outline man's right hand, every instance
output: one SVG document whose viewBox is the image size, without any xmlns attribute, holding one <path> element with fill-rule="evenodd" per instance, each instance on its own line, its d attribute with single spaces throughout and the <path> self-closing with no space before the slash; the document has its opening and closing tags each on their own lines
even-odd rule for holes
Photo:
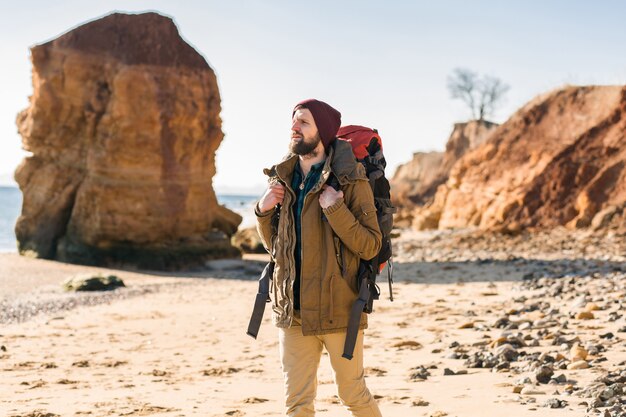
<svg viewBox="0 0 626 417">
<path fill-rule="evenodd" d="M 262 214 L 271 210 L 278 204 L 282 204 L 284 198 L 285 190 L 284 186 L 279 183 L 275 183 L 277 184 L 270 185 L 265 192 L 258 203 L 259 210 Z"/>
</svg>

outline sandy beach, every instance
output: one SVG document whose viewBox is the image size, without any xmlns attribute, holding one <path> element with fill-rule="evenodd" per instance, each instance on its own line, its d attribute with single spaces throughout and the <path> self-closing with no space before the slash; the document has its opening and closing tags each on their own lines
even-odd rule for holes
<svg viewBox="0 0 626 417">
<path fill-rule="evenodd" d="M 623 237 L 557 231 L 530 238 L 454 232 L 414 232 L 405 230 L 396 239 L 394 302 L 389 302 L 387 284 L 381 281 L 382 294 L 365 335 L 367 384 L 378 399 L 383 416 L 573 416 L 598 415 L 589 405 L 611 384 L 626 378 L 626 351 L 625 334 L 626 263 Z M 2 307 L 0 339 L 0 409 L 3 416 L 239 416 L 282 416 L 283 398 L 282 375 L 278 358 L 277 331 L 270 323 L 268 310 L 257 341 L 244 334 L 256 290 L 256 279 L 265 259 L 263 255 L 247 256 L 241 261 L 217 261 L 201 272 L 169 274 L 94 268 L 2 254 L 0 260 Z M 106 272 L 123 278 L 127 287 L 97 294 L 63 294 L 58 283 L 70 275 L 86 272 Z M 337 399 L 328 360 L 322 360 L 319 375 L 320 384 L 316 408 L 319 416 L 348 415 Z M 607 400 L 622 398 L 618 389 Z M 594 380 L 605 377 L 602 387 Z"/>
</svg>

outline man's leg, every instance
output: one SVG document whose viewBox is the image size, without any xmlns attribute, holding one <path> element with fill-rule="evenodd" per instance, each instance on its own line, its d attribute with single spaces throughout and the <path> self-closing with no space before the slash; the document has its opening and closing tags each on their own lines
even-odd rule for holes
<svg viewBox="0 0 626 417">
<path fill-rule="evenodd" d="M 315 415 L 314 405 L 317 389 L 317 373 L 322 350 L 322 341 L 316 336 L 302 336 L 301 326 L 297 325 L 290 328 L 279 329 L 279 348 L 285 382 L 286 404 L 286 415 L 292 417 L 310 417 Z"/>
<path fill-rule="evenodd" d="M 363 331 L 359 330 L 352 361 L 342 357 L 346 333 L 334 333 L 322 336 L 324 343 L 329 355 L 334 374 L 340 400 L 348 409 L 354 417 L 382 417 L 377 404 L 367 387 L 365 382 L 363 362 Z"/>
</svg>

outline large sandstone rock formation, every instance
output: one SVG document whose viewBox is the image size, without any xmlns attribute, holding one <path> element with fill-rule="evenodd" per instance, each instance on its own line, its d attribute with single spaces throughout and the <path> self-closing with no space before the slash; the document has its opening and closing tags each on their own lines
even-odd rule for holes
<svg viewBox="0 0 626 417">
<path fill-rule="evenodd" d="M 486 121 L 473 120 L 465 123 L 456 123 L 446 145 L 445 152 L 415 152 L 412 160 L 399 166 L 390 182 L 392 189 L 392 200 L 399 210 L 395 223 L 406 226 L 412 222 L 419 224 L 421 228 L 433 227 L 426 218 L 420 218 L 418 209 L 417 218 L 413 219 L 416 206 L 420 207 L 432 203 L 437 188 L 447 181 L 452 166 L 468 151 L 483 143 L 488 136 L 490 132 L 494 130 L 497 124 Z"/>
<path fill-rule="evenodd" d="M 220 115 L 220 97 L 215 75 L 203 57 L 181 38 L 173 20 L 155 13 L 133 14 L 115 13 L 76 28 L 54 40 L 31 48 L 34 90 L 29 107 L 18 115 L 17 122 L 24 148 L 32 153 L 16 170 L 15 178 L 24 194 L 22 212 L 15 227 L 20 253 L 30 253 L 43 258 L 90 264 L 119 264 L 168 269 L 198 264 L 209 258 L 240 255 L 228 242 L 242 218 L 219 205 L 212 187 L 212 178 L 215 173 L 215 152 L 223 138 Z"/>
<path fill-rule="evenodd" d="M 447 142 L 445 152 L 415 152 L 412 160 L 399 166 L 390 182 L 393 188 L 392 197 L 397 206 L 404 206 L 423 205 L 432 200 L 438 186 L 446 182 L 450 171 L 455 162 L 469 150 L 474 148 L 483 142 L 497 125 L 487 121 L 474 120 L 469 122 L 455 124 L 452 132 Z"/>
<path fill-rule="evenodd" d="M 595 228 L 610 227 L 626 230 L 624 209 L 626 205 L 626 86 L 594 86 L 590 87 L 566 87 L 538 97 L 520 109 L 505 123 L 497 128 L 482 145 L 469 152 L 455 164 L 445 185 L 439 188 L 432 202 L 420 215 L 430 219 L 432 224 L 441 229 L 473 226 L 483 229 L 514 231 L 522 229 L 547 228 L 563 225 L 573 228 L 591 226 Z"/>
</svg>

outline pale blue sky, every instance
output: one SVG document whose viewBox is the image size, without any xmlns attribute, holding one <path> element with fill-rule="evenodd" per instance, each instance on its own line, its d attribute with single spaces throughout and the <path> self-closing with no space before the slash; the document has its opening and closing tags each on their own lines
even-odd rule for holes
<svg viewBox="0 0 626 417">
<path fill-rule="evenodd" d="M 502 78 L 511 88 L 502 107 L 493 119 L 501 123 L 533 96 L 566 84 L 626 84 L 626 29 L 626 2 L 614 1 L 319 1 L 83 1 L 24 1 L 3 5 L 3 24 L 0 28 L 0 93 L 0 184 L 13 183 L 12 173 L 24 155 L 15 126 L 16 113 L 27 106 L 27 98 L 31 93 L 29 46 L 49 40 L 79 24 L 116 10 L 132 12 L 154 10 L 173 17 L 183 37 L 204 55 L 217 74 L 222 100 L 223 131 L 227 134 L 217 154 L 217 174 L 213 181 L 219 192 L 229 186 L 252 187 L 264 184 L 262 168 L 280 159 L 287 149 L 291 109 L 298 100 L 316 96 L 342 111 L 344 124 L 363 124 L 378 128 L 383 138 L 391 175 L 397 165 L 411 159 L 414 150 L 443 150 L 453 123 L 467 119 L 469 114 L 462 104 L 449 99 L 445 79 L 455 67 L 465 67 Z"/>
</svg>

